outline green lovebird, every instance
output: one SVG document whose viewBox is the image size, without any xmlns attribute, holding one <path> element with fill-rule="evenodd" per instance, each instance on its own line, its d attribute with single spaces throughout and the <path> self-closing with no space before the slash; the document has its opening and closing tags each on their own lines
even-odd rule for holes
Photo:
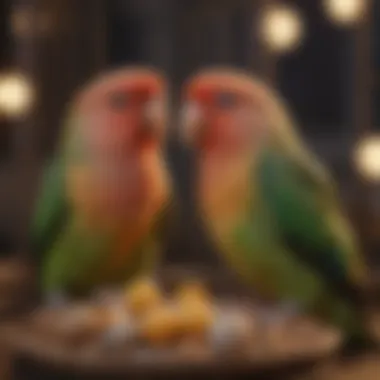
<svg viewBox="0 0 380 380">
<path fill-rule="evenodd" d="M 173 207 L 172 186 L 163 151 L 168 111 L 166 79 L 160 74 L 147 68 L 133 67 L 116 70 L 105 74 L 84 87 L 72 103 L 64 129 L 61 143 L 55 156 L 50 162 L 45 171 L 32 225 L 31 238 L 32 248 L 41 259 L 40 282 L 43 294 L 53 302 L 63 302 L 67 296 L 86 295 L 101 287 L 118 285 L 135 275 L 155 268 Z"/>
<path fill-rule="evenodd" d="M 305 146 L 294 128 L 294 124 L 278 95 L 259 80 L 246 74 L 227 69 L 214 68 L 194 75 L 184 87 L 181 129 L 186 144 L 195 150 L 198 173 L 195 193 L 202 222 L 216 246 L 229 265 L 262 297 L 289 306 L 294 305 L 293 311 L 305 313 L 338 328 L 344 333 L 347 340 L 343 346 L 349 349 L 363 348 L 374 344 L 364 324 L 362 286 L 367 278 L 367 268 L 360 254 L 354 233 L 342 210 L 333 182 L 325 169 L 313 156 Z"/>
</svg>

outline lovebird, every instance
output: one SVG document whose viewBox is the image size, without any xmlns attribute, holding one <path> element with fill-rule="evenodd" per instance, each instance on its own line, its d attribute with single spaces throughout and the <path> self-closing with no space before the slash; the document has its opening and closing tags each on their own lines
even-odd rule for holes
<svg viewBox="0 0 380 380">
<path fill-rule="evenodd" d="M 163 150 L 165 141 L 168 112 L 168 93 L 166 80 L 163 75 L 145 67 L 128 67 L 106 73 L 95 79 L 78 92 L 70 106 L 57 152 L 48 164 L 44 172 L 31 230 L 31 242 L 33 250 L 41 259 L 40 283 L 42 292 L 48 302 L 64 304 L 69 296 L 87 295 L 99 288 L 121 284 L 138 274 L 150 273 L 156 266 L 168 226 L 173 203 L 173 189 Z"/>
<path fill-rule="evenodd" d="M 367 269 L 352 227 L 344 213 L 335 185 L 327 170 L 313 155 L 301 138 L 284 102 L 278 94 L 258 78 L 232 69 L 213 68 L 196 73 L 184 84 L 181 117 L 181 135 L 185 144 L 194 150 L 198 173 L 195 183 L 196 202 L 201 220 L 211 239 L 228 265 L 260 296 L 281 306 L 279 316 L 286 318 L 296 314 L 307 314 L 341 330 L 346 338 L 341 348 L 346 352 L 352 352 L 376 345 L 364 322 L 362 289 L 367 279 Z"/>
</svg>

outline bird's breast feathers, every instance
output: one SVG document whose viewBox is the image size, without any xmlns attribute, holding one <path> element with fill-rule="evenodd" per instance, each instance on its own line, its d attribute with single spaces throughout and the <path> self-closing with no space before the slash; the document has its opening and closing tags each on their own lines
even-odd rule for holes
<svg viewBox="0 0 380 380">
<path fill-rule="evenodd" d="M 200 174 L 200 180 L 198 184 L 198 193 L 202 216 L 213 232 L 219 239 L 228 235 L 236 224 L 245 211 L 248 203 L 248 199 L 252 196 L 248 173 L 244 166 L 235 164 L 227 165 L 222 162 L 204 160 Z"/>
<path fill-rule="evenodd" d="M 135 165 L 128 167 L 93 167 L 86 165 L 74 165 L 68 168 L 66 180 L 68 200 L 73 206 L 74 211 L 87 219 L 94 221 L 104 221 L 108 220 L 113 221 L 122 220 L 124 224 L 141 222 L 152 217 L 158 211 L 169 194 L 167 175 L 164 168 L 160 165 L 152 166 Z"/>
</svg>

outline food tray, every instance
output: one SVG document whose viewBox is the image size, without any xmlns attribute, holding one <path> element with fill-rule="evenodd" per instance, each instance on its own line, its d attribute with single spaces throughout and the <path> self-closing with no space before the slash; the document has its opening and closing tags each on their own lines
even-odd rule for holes
<svg viewBox="0 0 380 380">
<path fill-rule="evenodd" d="M 233 351 L 215 353 L 207 347 L 195 346 L 191 342 L 178 347 L 161 349 L 129 347 L 105 349 L 95 345 L 82 347 L 69 344 L 60 339 L 55 339 L 39 330 L 30 322 L 30 318 L 26 317 L 3 327 L 2 333 L 15 359 L 24 361 L 24 369 L 27 368 L 26 362 L 35 369 L 39 367 L 39 378 L 47 376 L 46 371 L 54 378 L 64 371 L 69 374 L 67 378 L 71 378 L 75 375 L 82 379 L 108 379 L 150 377 L 161 378 L 192 378 L 196 375 L 209 378 L 210 374 L 221 376 L 230 376 L 240 373 L 262 375 L 276 374 L 306 368 L 317 361 L 334 353 L 340 341 L 339 335 L 335 332 L 316 325 L 311 329 L 305 327 L 310 325 L 310 321 L 298 320 L 293 323 L 270 343 L 258 339 L 247 352 Z M 254 311 L 255 303 L 243 288 L 239 287 L 226 273 L 215 273 L 202 269 L 183 270 L 172 268 L 161 272 L 160 277 L 168 289 L 191 274 L 203 279 L 219 299 L 233 299 L 235 303 L 243 300 Z M 25 378 L 34 379 L 30 368 Z M 23 366 L 18 365 L 18 370 Z"/>
</svg>

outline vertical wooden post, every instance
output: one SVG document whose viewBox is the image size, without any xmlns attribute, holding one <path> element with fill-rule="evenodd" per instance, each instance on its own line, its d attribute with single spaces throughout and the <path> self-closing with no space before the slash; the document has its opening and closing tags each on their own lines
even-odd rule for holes
<svg viewBox="0 0 380 380">
<path fill-rule="evenodd" d="M 12 4 L 8 18 L 8 27 L 12 29 L 12 70 L 21 72 L 32 85 L 35 96 L 33 107 L 27 116 L 13 123 L 11 127 L 12 145 L 11 159 L 6 168 L 1 174 L 5 178 L 1 178 L 7 189 L 7 194 L 1 198 L 1 212 L 7 223 L 3 227 L 15 244 L 15 248 L 21 257 L 25 257 L 28 226 L 28 216 L 33 196 L 32 187 L 37 168 L 37 161 L 36 142 L 38 138 L 37 129 L 40 100 L 40 93 L 39 70 L 38 64 L 40 52 L 38 31 L 39 25 L 38 13 L 41 5 L 41 0 L 14 0 Z M 25 19 L 25 30 L 15 30 L 11 22 L 20 11 Z"/>
<path fill-rule="evenodd" d="M 372 104 L 373 74 L 372 55 L 371 57 L 372 43 L 371 33 L 372 27 L 372 17 L 371 17 L 373 5 L 372 1 L 368 0 L 368 5 L 363 19 L 358 26 L 354 34 L 354 47 L 355 51 L 353 69 L 353 103 L 352 107 L 353 113 L 353 122 L 356 140 L 358 140 L 362 137 L 370 132 L 372 128 Z M 373 217 L 372 203 L 374 199 L 372 186 L 362 181 L 357 176 L 357 194 L 358 204 L 357 204 L 359 223 L 364 243 L 371 243 L 369 233 L 372 223 L 374 222 Z"/>
<path fill-rule="evenodd" d="M 253 42 L 257 52 L 257 64 L 254 66 L 267 82 L 269 84 L 275 85 L 276 81 L 277 63 L 277 57 L 272 53 L 268 49 L 265 45 L 260 39 L 258 32 L 258 28 L 262 15 L 262 11 L 273 4 L 274 4 L 274 0 L 260 0 L 255 3 L 254 16 L 253 20 L 254 26 L 253 31 L 254 33 Z"/>
<path fill-rule="evenodd" d="M 43 42 L 42 51 L 40 60 L 41 72 L 40 80 L 43 84 L 43 114 L 41 114 L 41 130 L 39 152 L 44 156 L 52 152 L 62 124 L 62 119 L 65 115 L 67 104 L 77 89 L 104 68 L 106 61 L 106 2 L 102 0 L 85 1 L 67 0 L 44 0 L 44 9 L 49 11 L 54 18 L 55 26 L 51 36 Z"/>
<path fill-rule="evenodd" d="M 38 57 L 39 53 L 38 40 L 36 37 L 38 27 L 37 23 L 38 21 L 36 16 L 40 4 L 40 0 L 34 0 L 30 1 L 24 0 L 16 0 L 12 2 L 10 19 L 19 12 L 24 12 L 27 18 L 29 33 L 20 35 L 13 33 L 13 52 L 12 50 L 14 68 L 22 73 L 31 83 L 37 97 L 39 92 L 38 81 Z M 33 108 L 30 114 L 25 119 L 21 120 L 13 125 L 12 135 L 13 155 L 13 162 L 21 166 L 26 165 L 35 160 L 35 136 L 34 138 L 35 124 L 36 108 Z M 12 27 L 10 21 L 8 26 Z"/>
<path fill-rule="evenodd" d="M 357 135 L 362 135 L 368 133 L 371 129 L 372 123 L 371 98 L 371 94 L 373 86 L 373 76 L 372 57 L 371 53 L 372 47 L 372 39 L 371 35 L 372 27 L 372 16 L 371 18 L 372 1 L 368 1 L 368 6 L 363 20 L 355 31 L 354 37 L 355 51 L 353 72 L 354 82 L 354 86 L 353 119 Z"/>
</svg>

